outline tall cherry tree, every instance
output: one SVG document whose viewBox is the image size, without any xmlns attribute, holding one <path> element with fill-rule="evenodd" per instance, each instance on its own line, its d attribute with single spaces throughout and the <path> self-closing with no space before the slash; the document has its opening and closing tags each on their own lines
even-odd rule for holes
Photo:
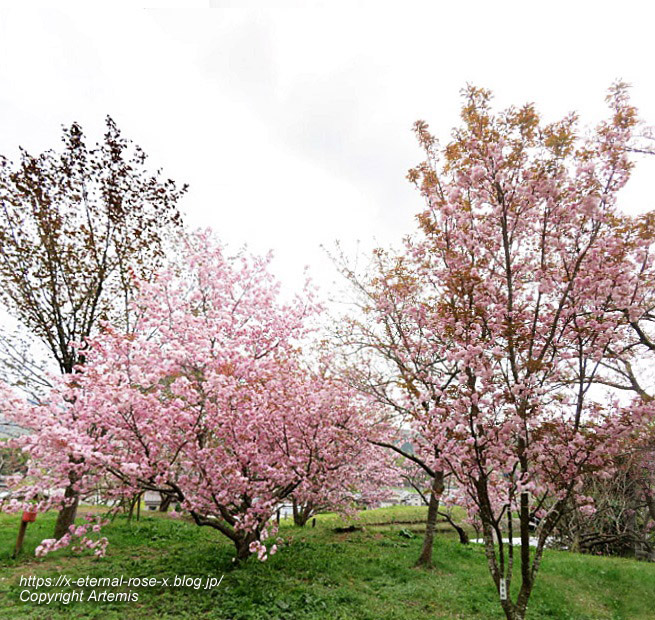
<svg viewBox="0 0 655 620">
<path fill-rule="evenodd" d="M 0 303 L 19 323 L 23 338 L 4 332 L 0 333 L 0 377 L 26 390 L 36 400 L 49 390 L 50 380 L 44 369 L 53 365 L 66 375 L 85 361 L 84 350 L 73 346 L 95 333 L 101 320 L 118 321 L 129 329 L 131 320 L 128 312 L 134 276 L 147 279 L 161 262 L 166 238 L 179 232 L 182 220 L 176 204 L 186 189 L 163 177 L 160 171 L 149 172 L 146 166 L 146 153 L 124 137 L 112 118 L 107 117 L 105 137 L 93 146 L 88 145 L 81 126 L 75 123 L 63 130 L 61 148 L 34 155 L 22 149 L 17 164 L 0 156 Z M 55 528 L 55 536 L 61 538 L 75 518 L 77 502 L 72 477 L 67 491 L 72 501 L 69 507 L 61 512 Z M 35 359 L 28 341 L 33 338 L 41 342 L 51 360 Z"/>
<path fill-rule="evenodd" d="M 336 329 L 337 350 L 343 354 L 342 367 L 347 380 L 358 390 L 374 400 L 386 412 L 387 422 L 396 429 L 396 435 L 371 440 L 404 461 L 399 471 L 413 480 L 427 476 L 429 491 L 420 488 L 427 507 L 426 526 L 423 545 L 415 566 L 432 567 L 435 532 L 447 474 L 439 458 L 439 448 L 433 440 L 431 430 L 424 427 L 429 406 L 423 395 L 427 393 L 435 394 L 452 383 L 457 375 L 457 365 L 450 365 L 439 351 L 444 342 L 442 333 L 431 329 L 429 323 L 430 301 L 426 297 L 426 284 L 419 279 L 411 261 L 401 253 L 378 249 L 364 268 L 358 268 L 341 252 L 333 259 L 349 285 L 348 296 L 354 308 L 338 321 Z"/>
<path fill-rule="evenodd" d="M 612 455 L 626 448 L 647 409 L 637 406 L 622 410 L 607 397 L 595 398 L 591 388 L 613 344 L 622 339 L 626 320 L 615 310 L 620 302 L 629 313 L 641 311 L 639 296 L 632 295 L 641 278 L 640 260 L 652 243 L 653 233 L 647 217 L 634 220 L 618 213 L 615 196 L 628 180 L 631 166 L 626 153 L 637 118 L 623 85 L 617 84 L 607 97 L 613 116 L 586 139 L 579 137 L 575 115 L 544 126 L 532 105 L 493 114 L 489 92 L 469 87 L 462 112 L 463 126 L 455 131 L 453 141 L 442 150 L 422 122 L 415 128 L 428 157 L 412 174 L 428 200 L 428 208 L 418 217 L 422 235 L 409 249 L 419 273 L 433 282 L 432 328 L 447 336 L 436 352 L 457 369 L 456 383 L 436 394 L 423 394 L 444 464 L 457 478 L 463 498 L 481 519 L 489 568 L 507 618 L 524 618 L 547 539 L 568 503 L 589 503 L 579 491 L 585 473 L 611 475 Z M 515 528 L 520 542 L 520 581 L 512 594 Z M 533 552 L 530 547 L 530 520 L 536 515 L 540 520 Z"/>
<path fill-rule="evenodd" d="M 430 469 L 448 473 L 456 480 L 460 503 L 480 520 L 489 568 L 507 618 L 524 618 L 547 540 L 569 504 L 593 511 L 590 499 L 581 492 L 585 475 L 610 476 L 617 456 L 631 448 L 636 430 L 651 414 L 651 405 L 637 401 L 628 408 L 593 389 L 616 345 L 624 341 L 630 317 L 644 313 L 644 269 L 651 269 L 652 217 L 629 218 L 616 209 L 617 194 L 627 181 L 632 167 L 627 154 L 637 117 L 622 84 L 615 85 L 607 95 L 612 117 L 586 136 L 580 136 L 575 115 L 544 125 L 532 105 L 493 112 L 490 92 L 472 87 L 465 90 L 461 125 L 443 148 L 421 121 L 415 129 L 427 159 L 408 175 L 426 197 L 427 208 L 418 215 L 419 230 L 397 257 L 384 252 L 375 276 L 366 288 L 368 328 L 355 331 L 376 362 L 357 370 L 384 401 L 403 415 L 432 455 Z M 534 540 L 530 541 L 535 518 L 540 519 Z"/>
</svg>

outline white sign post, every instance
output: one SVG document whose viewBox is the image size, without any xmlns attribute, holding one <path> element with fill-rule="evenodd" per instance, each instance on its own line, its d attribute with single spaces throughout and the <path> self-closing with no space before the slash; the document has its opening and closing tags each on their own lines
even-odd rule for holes
<svg viewBox="0 0 655 620">
<path fill-rule="evenodd" d="M 507 600 L 507 593 L 506 580 L 502 577 L 499 584 L 500 588 L 499 587 L 500 600 L 503 601 Z"/>
</svg>

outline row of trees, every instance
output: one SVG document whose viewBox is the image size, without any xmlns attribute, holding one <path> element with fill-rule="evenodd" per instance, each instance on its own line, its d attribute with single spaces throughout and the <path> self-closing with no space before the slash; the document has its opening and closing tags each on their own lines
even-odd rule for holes
<svg viewBox="0 0 655 620">
<path fill-rule="evenodd" d="M 90 248 L 100 237 L 107 248 L 105 263 L 75 266 L 104 276 L 119 289 L 82 277 L 67 279 L 69 248 L 55 244 L 43 255 L 19 245 L 16 224 L 5 207 L 2 279 L 24 283 L 7 301 L 20 320 L 46 342 L 64 374 L 35 405 L 6 399 L 8 414 L 34 431 L 19 441 L 32 460 L 20 482 L 24 498 L 61 508 L 68 526 L 40 549 L 59 548 L 87 531 L 69 527 L 79 497 L 94 492 L 117 500 L 150 488 L 181 504 L 199 525 L 217 528 L 234 542 L 239 560 L 253 553 L 265 558 L 271 515 L 281 500 L 293 501 L 300 523 L 319 508 L 344 508 L 358 498 L 374 499 L 400 475 L 414 481 L 429 505 L 421 565 L 431 564 L 434 529 L 448 477 L 458 490 L 449 500 L 465 507 L 482 532 L 490 572 L 507 618 L 524 618 L 547 540 L 570 531 L 583 549 L 579 523 L 603 504 L 599 490 L 608 480 L 630 480 L 631 522 L 649 545 L 654 522 L 652 400 L 642 372 L 655 346 L 649 330 L 653 305 L 653 214 L 630 218 L 617 210 L 617 194 L 629 179 L 636 114 L 621 83 L 607 95 L 612 116 L 587 135 L 580 133 L 575 115 L 544 125 L 532 105 L 493 112 L 490 92 L 471 87 L 465 91 L 461 125 L 443 148 L 421 121 L 414 128 L 427 159 L 408 175 L 427 200 L 416 230 L 399 251 L 376 250 L 367 270 L 357 273 L 342 254 L 335 258 L 359 310 L 337 320 L 331 340 L 317 327 L 322 311 L 310 289 L 284 304 L 265 260 L 243 254 L 230 258 L 209 233 L 184 236 L 174 260 L 161 264 L 165 239 L 142 234 L 159 221 L 142 218 L 128 237 L 146 248 L 118 258 L 124 246 L 111 236 L 99 237 L 89 224 L 77 236 L 60 221 L 42 226 L 64 244 L 81 238 Z M 181 194 L 173 185 L 151 178 L 119 212 L 122 218 L 165 195 L 171 206 Z M 42 206 L 31 215 L 49 222 L 48 202 L 23 191 L 9 174 L 3 201 L 19 194 Z M 123 312 L 98 310 L 105 291 L 122 290 Z M 81 189 L 71 210 L 95 214 Z M 412 436 L 412 451 L 404 449 L 393 429 Z M 24 295 L 40 280 L 44 298 Z M 106 230 L 124 225 L 106 212 Z M 395 473 L 393 460 L 402 457 L 407 467 Z M 163 222 L 175 228 L 174 208 Z M 97 195 L 115 204 L 108 188 Z M 103 542 L 85 542 L 102 554 Z"/>
</svg>

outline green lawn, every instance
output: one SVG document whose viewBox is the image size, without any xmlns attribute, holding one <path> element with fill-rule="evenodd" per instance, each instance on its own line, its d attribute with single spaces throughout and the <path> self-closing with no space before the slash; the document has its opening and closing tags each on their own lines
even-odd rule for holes
<svg viewBox="0 0 655 620">
<path fill-rule="evenodd" d="M 120 518 L 105 530 L 111 542 L 105 559 L 73 555 L 67 549 L 38 560 L 32 554 L 40 539 L 51 536 L 55 515 L 40 515 L 28 530 L 23 554 L 16 561 L 10 558 L 17 530 L 18 516 L 0 516 L 0 618 L 167 618 L 268 619 L 420 620 L 431 618 L 502 618 L 481 545 L 461 546 L 452 535 L 440 532 L 435 549 L 435 569 L 428 571 L 411 568 L 420 550 L 420 535 L 407 539 L 406 525 L 365 526 L 363 531 L 336 533 L 331 529 L 340 523 L 335 516 L 320 516 L 315 528 L 296 528 L 282 521 L 281 533 L 288 542 L 265 564 L 252 559 L 236 569 L 231 562 L 232 548 L 217 532 L 182 521 L 146 512 L 138 523 Z M 593 557 L 553 551 L 546 553 L 530 607 L 530 618 L 577 619 L 652 619 L 655 615 L 655 565 L 623 559 Z M 191 578 L 224 577 L 219 587 L 210 590 L 167 586 L 130 588 L 139 597 L 137 602 L 56 602 L 39 605 L 19 601 L 21 591 L 55 592 L 63 589 L 20 587 L 20 576 L 57 577 L 63 573 L 70 577 L 154 577 L 159 579 L 186 576 Z M 396 508 L 365 512 L 362 522 L 409 521 L 420 519 L 424 508 Z M 85 587 L 85 598 L 91 591 L 128 592 L 129 588 Z"/>
</svg>

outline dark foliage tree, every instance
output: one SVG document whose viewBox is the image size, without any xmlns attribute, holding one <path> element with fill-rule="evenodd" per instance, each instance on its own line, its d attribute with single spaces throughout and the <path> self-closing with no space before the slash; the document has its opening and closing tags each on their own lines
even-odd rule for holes
<svg viewBox="0 0 655 620">
<path fill-rule="evenodd" d="M 148 278 L 163 257 L 167 241 L 181 230 L 182 222 L 177 203 L 187 188 L 163 177 L 161 171 L 147 171 L 145 151 L 122 135 L 113 118 L 107 117 L 103 140 L 89 147 L 79 123 L 63 129 L 61 148 L 33 155 L 22 148 L 16 164 L 0 156 L 0 303 L 30 335 L 43 344 L 62 373 L 74 373 L 76 367 L 84 363 L 84 348 L 74 347 L 96 331 L 104 319 L 130 329 L 129 305 L 135 276 Z M 48 381 L 41 372 L 43 366 L 25 355 L 25 346 L 4 333 L 2 346 L 5 375 L 34 395 L 47 388 Z M 70 499 L 70 508 L 60 511 L 54 537 L 61 537 L 75 519 L 78 500 L 74 477 L 65 493 Z"/>
</svg>

